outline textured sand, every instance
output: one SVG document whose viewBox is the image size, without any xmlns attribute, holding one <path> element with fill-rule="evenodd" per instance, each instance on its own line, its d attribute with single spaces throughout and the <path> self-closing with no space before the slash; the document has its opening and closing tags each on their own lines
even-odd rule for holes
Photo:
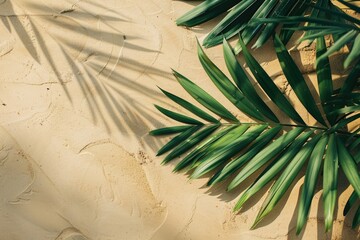
<svg viewBox="0 0 360 240">
<path fill-rule="evenodd" d="M 298 181 L 292 190 L 269 217 L 255 230 L 249 230 L 261 204 L 263 191 L 239 214 L 233 214 L 232 209 L 242 188 L 233 193 L 224 193 L 224 185 L 209 189 L 204 186 L 206 178 L 188 182 L 186 174 L 172 174 L 173 164 L 160 167 L 161 158 L 155 157 L 155 152 L 167 139 L 147 136 L 149 130 L 173 123 L 156 111 L 152 104 L 157 104 L 175 109 L 174 105 L 159 92 L 157 85 L 187 98 L 185 93 L 172 77 L 170 68 L 174 68 L 195 81 L 210 93 L 227 102 L 211 84 L 202 69 L 196 55 L 196 38 L 203 39 L 213 23 L 189 30 L 175 26 L 174 20 L 194 6 L 195 2 L 162 0 L 142 1 L 108 0 L 102 1 L 40 0 L 0 0 L 1 29 L 0 36 L 0 240 L 51 239 L 62 240 L 109 239 L 154 239 L 224 239 L 295 239 L 296 204 L 302 180 Z M 325 234 L 322 218 L 321 191 L 317 191 L 311 210 L 309 221 L 302 235 L 302 239 L 356 239 L 360 233 L 349 228 L 351 221 L 342 217 L 341 211 L 351 190 L 343 183 L 340 194 L 339 209 L 332 233 Z M 286 94 L 292 98 L 293 93 L 285 82 L 270 46 L 255 54 Z M 298 50 L 294 47 L 292 52 L 298 63 L 305 64 L 301 71 L 309 73 L 309 79 L 313 79 L 312 49 Z M 223 70 L 222 48 L 217 47 L 205 51 Z M 339 70 L 335 74 L 340 80 L 343 73 Z M 299 109 L 303 109 L 295 99 L 293 104 Z M 227 106 L 236 113 L 235 107 Z M 308 117 L 310 123 L 315 120 Z"/>
</svg>

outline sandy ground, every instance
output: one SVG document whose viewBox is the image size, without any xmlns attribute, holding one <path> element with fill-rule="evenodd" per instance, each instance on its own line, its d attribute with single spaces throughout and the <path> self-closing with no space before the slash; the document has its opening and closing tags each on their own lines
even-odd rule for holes
<svg viewBox="0 0 360 240">
<path fill-rule="evenodd" d="M 0 240 L 50 239 L 63 240 L 97 239 L 101 240 L 160 239 L 224 239 L 295 239 L 295 210 L 302 179 L 298 181 L 270 216 L 256 230 L 249 230 L 260 206 L 266 188 L 239 214 L 233 214 L 232 209 L 239 194 L 244 188 L 232 193 L 225 193 L 223 185 L 210 189 L 203 186 L 207 178 L 189 181 L 185 174 L 172 174 L 172 165 L 160 166 L 161 158 L 155 157 L 155 152 L 167 139 L 147 136 L 150 129 L 173 124 L 155 110 L 153 103 L 176 109 L 158 90 L 157 85 L 187 98 L 185 93 L 172 77 L 170 68 L 174 68 L 195 81 L 220 100 L 224 99 L 210 83 L 201 68 L 196 55 L 196 35 L 201 41 L 213 23 L 189 30 L 175 26 L 174 20 L 194 6 L 194 2 L 162 0 L 143 1 L 107 0 L 103 1 L 41 0 L 0 0 L 0 70 Z M 351 190 L 344 183 L 340 192 L 339 208 L 332 232 L 325 234 L 322 216 L 321 191 L 316 192 L 307 227 L 298 239 L 357 239 L 360 233 L 350 229 L 351 219 L 343 219 L 341 211 Z M 291 97 L 292 92 L 288 89 L 271 49 L 267 47 L 262 53 L 255 53 L 286 93 Z M 293 51 L 298 62 L 304 63 L 303 72 L 312 72 L 312 51 L 298 51 Z M 225 70 L 220 47 L 207 50 L 208 55 Z M 294 99 L 297 108 L 302 109 Z"/>
</svg>

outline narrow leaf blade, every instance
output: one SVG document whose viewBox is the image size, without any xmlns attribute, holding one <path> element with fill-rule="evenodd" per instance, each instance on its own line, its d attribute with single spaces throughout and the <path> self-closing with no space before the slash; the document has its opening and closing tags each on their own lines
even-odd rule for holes
<svg viewBox="0 0 360 240">
<path fill-rule="evenodd" d="M 281 110 L 287 114 L 290 118 L 300 123 L 304 124 L 304 122 L 300 116 L 286 98 L 281 92 L 275 84 L 270 77 L 264 70 L 261 66 L 249 52 L 241 38 L 239 40 L 244 56 L 246 62 L 257 81 L 262 88 L 270 98 L 279 108 Z"/>
<path fill-rule="evenodd" d="M 207 56 L 198 42 L 198 56 L 201 63 L 206 72 L 212 81 L 216 86 L 229 101 L 235 105 L 238 109 L 252 117 L 263 121 L 264 119 L 258 110 L 253 105 L 244 95 L 226 76 Z"/>
<path fill-rule="evenodd" d="M 288 189 L 291 184 L 310 155 L 319 139 L 322 135 L 317 135 L 304 146 L 297 154 L 294 158 L 288 165 L 281 175 L 270 190 L 270 191 L 263 204 L 258 214 L 254 223 L 253 228 L 272 210 Z"/>
<path fill-rule="evenodd" d="M 201 141 L 212 133 L 221 125 L 218 124 L 214 124 L 216 125 L 211 125 L 198 132 L 192 136 L 182 142 L 167 155 L 163 161 L 163 163 L 166 163 L 175 158 L 186 152 L 188 150 Z"/>
<path fill-rule="evenodd" d="M 343 214 L 344 216 L 347 215 L 347 214 L 353 205 L 359 198 L 356 192 L 354 191 L 353 191 L 348 200 L 344 208 Z"/>
<path fill-rule="evenodd" d="M 338 160 L 339 162 L 338 154 L 335 137 L 335 134 L 331 134 L 329 137 L 328 148 L 327 146 L 326 154 L 324 162 L 323 179 L 323 198 L 324 206 L 325 228 L 327 232 L 332 226 L 334 210 L 336 202 L 337 192 L 338 170 Z"/>
<path fill-rule="evenodd" d="M 210 171 L 214 169 L 224 162 L 237 154 L 245 147 L 255 139 L 267 126 L 265 125 L 261 125 L 252 127 L 243 134 L 226 146 L 219 151 L 215 152 L 205 159 L 195 170 L 191 176 L 192 179 L 200 177 Z"/>
<path fill-rule="evenodd" d="M 293 60 L 285 47 L 277 35 L 275 35 L 274 42 L 276 52 L 282 69 L 289 83 L 299 99 L 304 106 L 311 115 L 319 122 L 326 127 L 326 124 L 319 110 L 316 105 L 315 101 L 312 96 L 310 91 L 299 69 Z"/>
<path fill-rule="evenodd" d="M 219 121 L 207 113 L 202 110 L 191 103 L 175 95 L 160 88 L 160 89 L 165 95 L 176 103 L 188 110 L 199 117 L 207 121 L 214 123 L 218 123 Z"/>
<path fill-rule="evenodd" d="M 179 113 L 174 112 L 164 108 L 157 105 L 154 106 L 162 113 L 170 118 L 171 118 L 177 121 L 184 123 L 198 125 L 202 125 L 203 123 L 197 120 Z"/>
<path fill-rule="evenodd" d="M 225 166 L 222 170 L 215 174 L 210 180 L 208 184 L 212 185 L 225 179 L 230 175 L 236 171 L 247 162 L 251 159 L 261 150 L 279 133 L 282 128 L 281 126 L 277 126 L 268 130 L 264 133 L 263 133 L 255 140 L 247 151 L 243 154 L 236 158 Z M 226 190 L 231 191 L 231 187 Z"/>
<path fill-rule="evenodd" d="M 238 121 L 234 115 L 229 112 L 226 108 L 210 95 L 194 83 L 179 73 L 175 71 L 174 72 L 175 77 L 182 86 L 194 99 L 214 113 L 223 118 L 231 122 L 238 122 Z"/>
<path fill-rule="evenodd" d="M 242 182 L 253 173 L 270 160 L 286 148 L 304 129 L 302 128 L 294 128 L 294 129 L 278 138 L 274 142 L 270 144 L 256 155 L 240 172 L 232 181 L 229 186 L 230 190 L 234 186 L 238 185 Z"/>
<path fill-rule="evenodd" d="M 319 141 L 316 145 L 310 157 L 309 163 L 305 174 L 305 178 L 300 198 L 298 214 L 296 229 L 297 236 L 301 231 L 308 217 L 311 204 L 315 191 L 316 184 L 318 179 L 318 176 L 323 159 L 325 148 L 328 142 L 328 136 L 324 135 Z"/>
<path fill-rule="evenodd" d="M 207 21 L 225 12 L 232 7 L 242 0 L 206 0 L 191 10 L 187 12 L 176 20 L 176 24 L 181 26 L 185 26 L 192 27 Z"/>
<path fill-rule="evenodd" d="M 333 92 L 333 86 L 332 81 L 331 70 L 329 60 L 328 58 L 323 58 L 323 60 L 319 61 L 318 65 L 316 67 L 317 78 L 319 90 L 319 93 L 320 99 L 324 108 L 324 110 L 328 117 L 329 122 L 333 124 L 335 120 L 335 118 L 333 117 L 329 117 L 329 113 L 330 109 L 323 104 L 328 101 L 330 98 Z M 318 58 L 323 54 L 326 52 L 326 45 L 324 37 L 321 37 L 317 39 L 316 44 L 316 57 Z"/>
<path fill-rule="evenodd" d="M 360 177 L 359 173 L 357 169 L 357 166 L 353 158 L 349 152 L 344 145 L 341 139 L 337 138 L 337 146 L 339 157 L 339 161 L 340 165 L 346 176 L 348 180 L 354 189 L 358 196 L 359 198 L 360 196 Z"/>
<path fill-rule="evenodd" d="M 183 132 L 174 138 L 166 144 L 158 151 L 157 156 L 161 155 L 166 152 L 172 149 L 178 145 L 190 136 L 201 128 L 201 126 L 194 126 Z"/>
<path fill-rule="evenodd" d="M 178 163 L 174 169 L 174 173 L 175 172 L 179 171 L 190 165 L 195 163 L 198 160 L 204 155 L 205 155 L 207 151 L 211 151 L 216 148 L 216 144 L 217 140 L 221 138 L 225 135 L 230 131 L 237 127 L 239 125 L 231 125 L 219 131 L 215 134 L 210 137 L 204 142 L 202 143 L 198 146 L 184 158 Z"/>
<path fill-rule="evenodd" d="M 296 154 L 300 151 L 304 144 L 313 133 L 313 131 L 303 133 L 292 143 L 281 157 L 268 166 L 260 175 L 255 181 L 242 195 L 238 201 L 234 209 L 235 211 L 240 209 L 247 200 L 256 193 L 260 190 L 270 181 L 293 159 Z"/>
<path fill-rule="evenodd" d="M 168 135 L 176 133 L 179 133 L 184 131 L 187 130 L 193 126 L 175 126 L 173 127 L 168 127 L 156 129 L 149 132 L 149 135 L 154 136 Z"/>
<path fill-rule="evenodd" d="M 230 73 L 236 84 L 244 94 L 253 104 L 261 113 L 274 122 L 279 122 L 278 118 L 275 115 L 271 110 L 264 102 L 257 93 L 255 89 L 252 85 L 245 72 L 240 65 L 237 60 L 228 42 L 224 38 L 223 44 L 223 48 L 225 61 L 228 69 Z"/>
</svg>

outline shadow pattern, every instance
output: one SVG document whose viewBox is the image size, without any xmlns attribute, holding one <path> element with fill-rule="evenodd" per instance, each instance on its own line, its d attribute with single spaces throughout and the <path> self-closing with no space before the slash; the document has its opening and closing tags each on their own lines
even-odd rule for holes
<svg viewBox="0 0 360 240">
<path fill-rule="evenodd" d="M 155 88 L 152 77 L 160 76 L 170 78 L 170 73 L 163 71 L 152 66 L 160 53 L 161 48 L 159 44 L 161 37 L 157 30 L 143 19 L 141 13 L 135 16 L 120 15 L 132 6 L 121 6 L 125 11 L 116 11 L 94 2 L 70 1 L 52 1 L 48 4 L 44 4 L 20 0 L 14 1 L 6 0 L 1 3 L 0 17 L 2 26 L 15 38 L 21 42 L 30 57 L 32 64 L 49 72 L 49 79 L 45 80 L 40 84 L 59 84 L 64 92 L 65 97 L 60 99 L 68 101 L 77 111 L 85 113 L 94 123 L 102 125 L 110 134 L 114 129 L 125 135 L 134 134 L 142 136 L 146 134 L 148 130 L 161 123 L 150 114 L 154 110 L 143 102 L 156 99 L 161 102 L 163 98 Z M 78 96 L 78 89 L 81 89 L 82 96 Z M 31 72 L 33 66 L 27 66 Z M 146 84 L 142 81 L 149 80 Z"/>
</svg>

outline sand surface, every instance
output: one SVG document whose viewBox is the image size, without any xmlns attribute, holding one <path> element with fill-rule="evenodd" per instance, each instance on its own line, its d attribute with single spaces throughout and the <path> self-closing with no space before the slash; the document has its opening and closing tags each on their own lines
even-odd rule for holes
<svg viewBox="0 0 360 240">
<path fill-rule="evenodd" d="M 232 209 L 238 196 L 245 188 L 239 189 L 233 193 L 225 193 L 223 185 L 210 189 L 203 186 L 207 179 L 188 181 L 186 174 L 172 174 L 173 164 L 161 166 L 161 157 L 155 157 L 156 151 L 169 139 L 149 137 L 147 131 L 174 123 L 158 113 L 152 104 L 157 104 L 173 109 L 177 108 L 159 92 L 158 86 L 189 99 L 171 75 L 171 67 L 192 79 L 220 100 L 224 99 L 206 77 L 196 57 L 196 38 L 203 39 L 213 23 L 206 24 L 200 28 L 188 29 L 175 26 L 174 20 L 194 6 L 197 2 L 162 0 L 141 1 L 109 0 L 100 1 L 62 0 L 0 0 L 1 29 L 0 34 L 0 240 L 72 240 L 191 239 L 195 240 L 270 239 L 295 239 L 295 210 L 302 179 L 298 181 L 271 215 L 264 220 L 256 230 L 249 230 L 263 199 L 264 190 L 239 214 L 233 214 Z M 325 234 L 322 216 L 321 191 L 316 193 L 307 225 L 299 239 L 356 239 L 360 233 L 350 229 L 352 219 L 343 219 L 341 211 L 351 190 L 343 183 L 339 203 L 339 208 L 332 232 Z M 286 94 L 293 95 L 285 82 L 271 48 L 269 46 L 255 54 Z M 301 71 L 308 72 L 311 80 L 313 67 L 311 60 L 314 53 L 310 50 L 297 51 L 296 47 L 293 51 L 298 63 L 305 64 Z M 223 70 L 222 48 L 217 47 L 205 51 Z M 294 100 L 295 106 L 301 110 L 301 106 Z M 236 111 L 229 103 L 229 109 Z M 340 79 L 342 73 L 336 72 Z"/>
</svg>

